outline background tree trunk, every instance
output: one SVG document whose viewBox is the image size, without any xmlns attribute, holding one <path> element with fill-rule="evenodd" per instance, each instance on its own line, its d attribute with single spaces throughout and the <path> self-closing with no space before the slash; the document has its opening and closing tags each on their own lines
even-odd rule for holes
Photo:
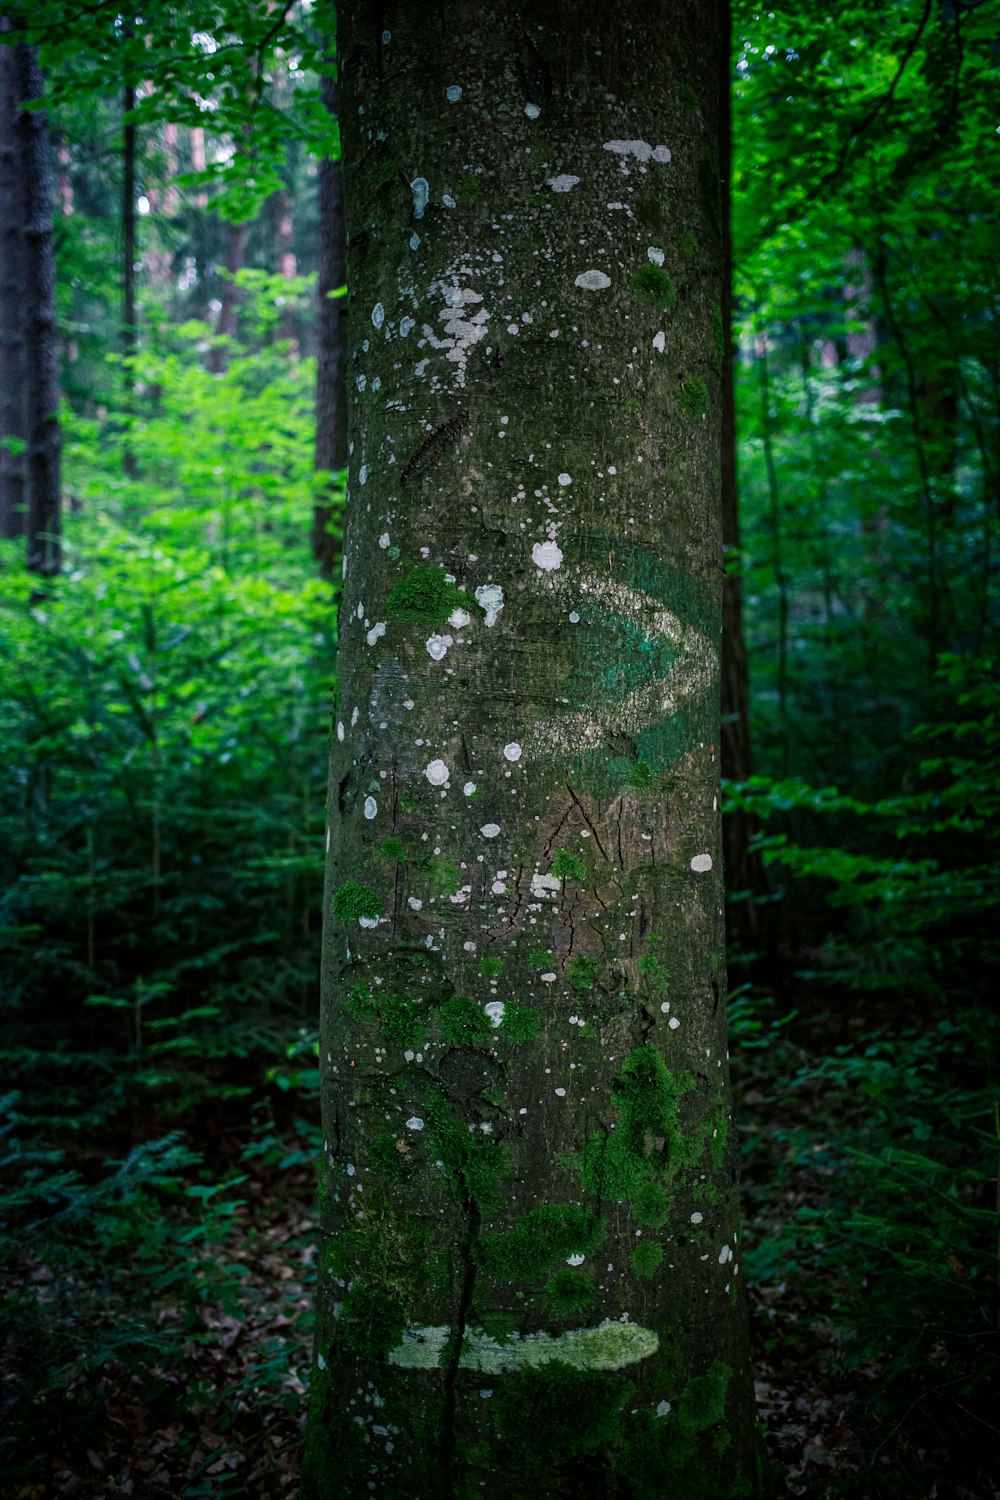
<svg viewBox="0 0 1000 1500">
<path fill-rule="evenodd" d="M 134 414 L 135 374 L 135 359 L 137 339 L 136 315 L 136 127 L 131 115 L 136 105 L 136 89 L 130 81 L 125 83 L 123 98 L 123 167 L 121 211 L 122 217 L 122 284 L 123 292 L 122 315 L 123 397 L 126 432 L 123 453 L 123 464 L 126 475 L 133 479 L 136 474 L 136 464 L 131 438 L 131 425 Z"/>
<path fill-rule="evenodd" d="M 51 160 L 46 117 L 41 111 L 19 110 L 17 128 L 22 166 L 24 242 L 24 279 L 27 433 L 27 563 L 32 570 L 47 575 L 58 571 L 60 559 L 60 444 L 58 414 L 58 347 L 55 308 L 55 267 Z M 19 100 L 27 102 L 41 98 L 44 85 L 35 47 L 18 47 L 15 52 Z"/>
<path fill-rule="evenodd" d="M 330 862 L 323 982 L 324 1232 L 305 1495 L 316 1497 L 757 1496 L 766 1491 L 754 1429 L 727 1070 L 719 773 L 721 290 L 717 5 L 648 0 L 626 11 L 597 2 L 447 4 L 432 29 L 423 11 L 374 28 L 364 0 L 339 8 L 351 311 L 351 451 L 338 709 L 332 742 Z"/>
<path fill-rule="evenodd" d="M 23 320 L 24 304 L 23 185 L 17 128 L 18 103 L 18 53 L 25 49 L 0 45 L 0 439 L 11 439 L 16 446 L 26 442 L 25 377 Z M 25 454 L 0 445 L 0 534 L 9 539 L 21 537 L 25 529 Z M 0 29 L 9 30 L 9 23 L 2 17 Z"/>
<path fill-rule="evenodd" d="M 347 396 L 345 384 L 348 309 L 347 298 L 329 295 L 346 283 L 346 242 L 341 161 L 324 158 L 319 165 L 319 213 L 320 235 L 317 256 L 317 317 L 316 321 L 317 373 L 315 468 L 318 474 L 312 540 L 313 552 L 323 577 L 333 577 L 340 554 L 340 539 L 332 533 L 334 476 L 340 476 L 347 466 Z M 337 82 L 331 75 L 322 76 L 323 101 L 332 118 L 338 118 Z"/>
</svg>

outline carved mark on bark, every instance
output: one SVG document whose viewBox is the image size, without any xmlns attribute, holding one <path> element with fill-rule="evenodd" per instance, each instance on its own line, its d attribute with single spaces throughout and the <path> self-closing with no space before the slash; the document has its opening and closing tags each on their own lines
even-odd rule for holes
<svg viewBox="0 0 1000 1500">
<path fill-rule="evenodd" d="M 451 418 L 428 435 L 409 458 L 400 475 L 400 484 L 406 484 L 426 473 L 448 451 L 457 443 L 469 421 L 469 413 L 463 407 Z"/>
</svg>

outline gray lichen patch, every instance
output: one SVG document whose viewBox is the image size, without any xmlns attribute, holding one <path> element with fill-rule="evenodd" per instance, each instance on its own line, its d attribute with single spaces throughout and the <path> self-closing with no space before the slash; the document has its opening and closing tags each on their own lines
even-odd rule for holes
<svg viewBox="0 0 1000 1500">
<path fill-rule="evenodd" d="M 462 1368 L 496 1374 L 538 1367 L 557 1360 L 579 1370 L 613 1370 L 639 1363 L 657 1352 L 660 1342 L 655 1331 L 638 1325 L 607 1319 L 595 1328 L 572 1330 L 555 1336 L 542 1331 L 525 1334 L 513 1333 L 499 1341 L 477 1327 L 466 1331 L 458 1364 Z M 410 1369 L 439 1369 L 451 1336 L 449 1325 L 407 1328 L 400 1343 L 388 1353 L 389 1363 Z"/>
</svg>

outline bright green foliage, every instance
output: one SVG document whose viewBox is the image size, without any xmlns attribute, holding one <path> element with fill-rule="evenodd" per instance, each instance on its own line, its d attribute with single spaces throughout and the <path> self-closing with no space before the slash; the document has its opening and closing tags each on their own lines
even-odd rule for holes
<svg viewBox="0 0 1000 1500">
<path fill-rule="evenodd" d="M 481 1238 L 476 1247 L 476 1258 L 484 1274 L 500 1281 L 531 1281 L 540 1279 L 571 1255 L 591 1253 L 606 1237 L 606 1224 L 590 1211 L 574 1204 L 543 1205 L 524 1214 L 510 1231 Z"/>
<path fill-rule="evenodd" d="M 394 585 L 387 598 L 385 607 L 388 615 L 404 624 L 444 625 L 455 608 L 468 608 L 471 599 L 449 579 L 443 569 L 417 563 Z"/>
<path fill-rule="evenodd" d="M 639 297 L 661 310 L 668 311 L 675 305 L 677 298 L 677 289 L 668 274 L 658 265 L 650 261 L 643 265 L 630 279 L 630 285 Z"/>
<path fill-rule="evenodd" d="M 521 1043 L 529 1040 L 537 1034 L 539 1023 L 538 1013 L 534 1008 L 522 1006 L 514 1002 L 506 1002 L 503 1016 L 499 1028 L 499 1035 L 505 1040 L 512 1043 Z"/>
<path fill-rule="evenodd" d="M 369 887 L 354 880 L 350 880 L 342 883 L 332 897 L 332 910 L 335 916 L 343 920 L 376 920 L 383 912 L 383 905 L 379 897 Z"/>
<path fill-rule="evenodd" d="M 560 849 L 556 851 L 553 857 L 551 867 L 551 874 L 561 879 L 572 879 L 580 881 L 584 880 L 587 874 L 586 867 L 582 859 L 572 852 Z"/>
<path fill-rule="evenodd" d="M 480 1003 L 466 996 L 454 996 L 442 1005 L 438 1013 L 438 1019 L 441 1031 L 446 1040 L 462 1045 L 473 1045 L 490 1037 L 493 1031 L 491 1020 Z"/>
</svg>

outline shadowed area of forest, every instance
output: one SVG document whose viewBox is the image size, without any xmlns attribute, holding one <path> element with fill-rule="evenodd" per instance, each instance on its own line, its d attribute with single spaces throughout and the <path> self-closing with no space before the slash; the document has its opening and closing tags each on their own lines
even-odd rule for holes
<svg viewBox="0 0 1000 1500">
<path fill-rule="evenodd" d="M 0 997 L 3 1027 L 0 1103 L 0 1473 L 11 1500 L 276 1496 L 296 1492 L 306 1416 L 317 1252 L 316 1164 L 321 1148 L 318 1022 L 325 818 L 346 455 L 343 234 L 331 6 L 164 6 L 155 27 L 98 2 L 82 16 L 48 0 L 4 9 L 0 70 Z M 996 84 L 1000 34 L 997 0 L 869 3 L 819 13 L 800 3 L 732 15 L 731 342 L 735 421 L 719 467 L 727 491 L 723 722 L 731 1044 L 758 1403 L 779 1496 L 992 1500 L 1000 1490 L 997 1327 L 1000 1322 L 1000 1139 L 996 1016 L 1000 734 L 996 657 L 1000 466 Z M 649 230 L 678 265 L 698 261 L 657 219 Z M 28 316 L 50 265 L 51 315 Z M 44 371 L 58 381 L 58 422 L 45 407 Z M 717 339 L 725 364 L 730 309 L 721 310 Z"/>
</svg>

